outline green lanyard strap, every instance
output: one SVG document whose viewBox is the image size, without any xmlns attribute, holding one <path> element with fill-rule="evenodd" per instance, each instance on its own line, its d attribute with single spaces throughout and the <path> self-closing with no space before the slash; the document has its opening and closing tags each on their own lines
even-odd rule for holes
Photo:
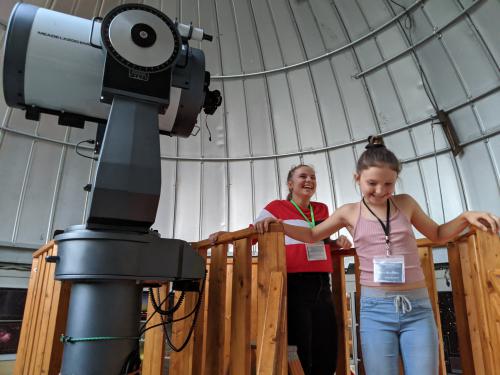
<svg viewBox="0 0 500 375">
<path fill-rule="evenodd" d="M 311 217 L 311 220 L 309 220 L 298 205 L 297 205 L 292 199 L 291 202 L 303 217 L 305 219 L 309 226 L 311 228 L 315 227 L 315 222 L 313 209 L 311 204 L 309 204 L 310 213 Z"/>
</svg>

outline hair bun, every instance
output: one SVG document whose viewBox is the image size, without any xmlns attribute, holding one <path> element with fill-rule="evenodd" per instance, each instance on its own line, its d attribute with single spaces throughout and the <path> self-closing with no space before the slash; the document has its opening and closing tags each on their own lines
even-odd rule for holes
<svg viewBox="0 0 500 375">
<path fill-rule="evenodd" d="M 383 144 L 369 144 L 365 146 L 365 149 L 372 149 L 381 148 L 385 148 L 385 145 Z"/>
<path fill-rule="evenodd" d="M 366 149 L 380 148 L 385 147 L 383 139 L 381 136 L 372 136 L 372 135 L 368 137 L 367 142 L 368 140 L 368 145 L 365 146 Z"/>
</svg>

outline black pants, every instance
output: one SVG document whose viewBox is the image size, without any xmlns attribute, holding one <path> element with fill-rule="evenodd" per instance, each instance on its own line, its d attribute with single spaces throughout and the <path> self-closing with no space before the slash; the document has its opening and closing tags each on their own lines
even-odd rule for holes
<svg viewBox="0 0 500 375">
<path fill-rule="evenodd" d="M 288 344 L 297 346 L 299 359 L 306 375 L 334 375 L 337 362 L 337 326 L 328 273 L 288 273 Z"/>
</svg>

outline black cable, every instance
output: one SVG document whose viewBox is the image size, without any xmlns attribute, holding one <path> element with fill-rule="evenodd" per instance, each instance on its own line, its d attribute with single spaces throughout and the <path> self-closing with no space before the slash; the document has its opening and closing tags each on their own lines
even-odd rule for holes
<svg viewBox="0 0 500 375">
<path fill-rule="evenodd" d="M 91 139 L 87 139 L 89 140 L 84 140 L 77 143 L 75 147 L 75 152 L 80 156 L 96 161 L 99 159 L 97 158 L 80 153 L 78 149 L 80 145 L 80 144 L 84 143 L 95 144 L 95 140 Z"/>
<path fill-rule="evenodd" d="M 162 309 L 161 306 L 165 301 L 165 299 L 162 303 L 158 304 L 157 303 L 155 297 L 154 298 L 153 288 L 150 288 L 150 290 L 151 302 L 155 310 L 155 312 L 160 314 L 161 315 L 170 315 L 172 314 L 179 309 L 185 297 L 185 293 L 183 290 L 177 302 L 172 308 L 165 310 Z M 167 295 L 166 299 L 167 298 L 174 294 L 171 292 Z M 160 299 L 159 292 L 159 287 L 158 290 L 158 300 Z"/>
<path fill-rule="evenodd" d="M 206 113 L 205 115 L 205 125 L 208 131 L 209 135 L 209 141 L 211 142 L 212 140 L 210 128 L 209 129 L 207 119 L 208 115 Z"/>
<path fill-rule="evenodd" d="M 139 332 L 139 336 L 141 336 L 143 332 L 145 332 L 144 330 L 147 325 L 148 322 L 154 317 L 157 312 L 156 309 L 155 310 L 148 318 L 140 329 Z M 160 306 L 169 298 L 170 294 L 170 293 L 160 302 Z"/>
<path fill-rule="evenodd" d="M 417 64 L 418 72 L 422 81 L 423 88 L 436 114 L 439 110 L 436 99 L 432 93 L 431 89 L 419 58 L 413 45 L 413 41 L 411 35 L 411 29 L 413 29 L 414 23 L 412 16 L 407 12 L 404 27 L 401 23 L 399 19 L 397 21 L 413 52 L 413 55 L 415 59 Z M 388 0 L 392 3 L 405 10 L 406 12 L 407 8 L 402 5 L 394 0 Z M 408 33 L 405 31 L 408 30 Z"/>
<path fill-rule="evenodd" d="M 186 315 L 180 318 L 176 319 L 172 319 L 164 320 L 164 316 L 160 316 L 162 322 L 146 328 L 141 334 L 145 332 L 150 329 L 160 326 L 162 326 L 164 331 L 166 340 L 168 344 L 173 351 L 178 352 L 182 351 L 188 344 L 194 330 L 200 309 L 204 291 L 206 278 L 206 272 L 200 289 L 198 292 L 198 299 L 196 304 L 192 311 Z M 184 342 L 183 342 L 181 346 L 177 347 L 173 344 L 169 335 L 165 327 L 169 324 L 187 319 L 189 317 L 194 314 L 194 316 L 192 324 Z"/>
</svg>

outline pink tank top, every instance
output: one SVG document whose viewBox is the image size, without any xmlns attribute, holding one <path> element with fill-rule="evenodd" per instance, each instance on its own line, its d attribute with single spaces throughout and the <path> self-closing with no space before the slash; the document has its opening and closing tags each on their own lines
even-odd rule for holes
<svg viewBox="0 0 500 375">
<path fill-rule="evenodd" d="M 366 286 L 374 286 L 389 285 L 386 283 L 378 283 L 374 282 L 373 271 L 373 257 L 386 255 L 386 250 L 385 235 L 381 225 L 376 218 L 370 219 L 362 217 L 361 212 L 361 201 L 360 203 L 359 216 L 354 230 L 353 239 L 360 264 L 360 284 Z M 397 211 L 390 219 L 390 231 L 391 251 L 392 255 L 400 255 L 404 256 L 405 264 L 405 283 L 411 283 L 424 280 L 424 275 L 422 271 L 416 241 L 411 224 L 401 210 L 397 209 Z M 391 199 L 391 204 L 395 205 Z"/>
</svg>

